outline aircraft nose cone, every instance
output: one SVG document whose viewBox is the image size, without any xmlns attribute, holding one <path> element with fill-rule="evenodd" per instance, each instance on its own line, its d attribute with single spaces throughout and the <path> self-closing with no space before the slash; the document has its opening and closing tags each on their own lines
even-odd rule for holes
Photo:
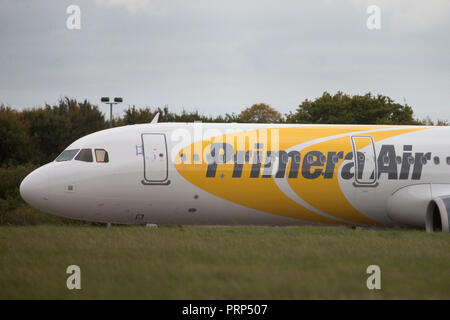
<svg viewBox="0 0 450 320">
<path fill-rule="evenodd" d="M 44 168 L 38 168 L 25 177 L 25 179 L 21 182 L 20 187 L 20 192 L 22 199 L 32 206 L 39 209 L 43 207 L 43 202 L 48 200 L 48 179 Z"/>
</svg>

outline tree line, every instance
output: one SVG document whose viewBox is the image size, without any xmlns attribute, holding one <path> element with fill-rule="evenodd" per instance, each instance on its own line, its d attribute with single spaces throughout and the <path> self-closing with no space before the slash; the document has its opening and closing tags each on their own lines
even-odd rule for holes
<svg viewBox="0 0 450 320">
<path fill-rule="evenodd" d="M 284 115 L 265 103 L 258 103 L 246 108 L 237 114 L 234 113 L 216 116 L 208 116 L 200 114 L 196 111 L 183 111 L 179 113 L 171 112 L 167 107 L 161 108 L 143 108 L 129 107 L 122 116 L 113 118 L 113 126 L 119 126 L 150 122 L 156 114 L 160 113 L 159 122 L 187 122 L 200 121 L 204 122 L 271 123 L 356 124 L 421 125 L 447 125 L 447 121 L 440 121 L 434 122 L 429 119 L 419 120 L 414 118 L 413 109 L 406 104 L 395 103 L 392 99 L 386 96 L 368 93 L 364 95 L 350 95 L 339 92 L 332 94 L 324 92 L 321 97 L 311 100 L 304 100 L 295 111 Z M 92 104 L 86 100 L 81 102 L 74 99 L 64 98 L 54 105 L 47 104 L 42 107 L 27 109 L 20 111 L 4 105 L 0 105 L 0 167 L 6 168 L 24 164 L 41 165 L 51 161 L 72 142 L 83 136 L 109 127 L 109 119 L 99 109 L 97 105 Z"/>
</svg>

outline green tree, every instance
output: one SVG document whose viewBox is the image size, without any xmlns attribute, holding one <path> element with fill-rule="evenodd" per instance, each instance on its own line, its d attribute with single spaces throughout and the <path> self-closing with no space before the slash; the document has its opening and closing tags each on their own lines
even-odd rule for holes
<svg viewBox="0 0 450 320">
<path fill-rule="evenodd" d="M 248 108 L 242 111 L 239 115 L 241 122 L 256 123 L 271 123 L 280 122 L 281 118 L 281 114 L 277 111 L 268 105 L 263 103 L 258 103 L 260 104 L 255 104 Z"/>
<path fill-rule="evenodd" d="M 438 120 L 434 121 L 429 117 L 426 117 L 426 118 L 420 121 L 422 125 L 431 126 L 449 126 L 450 124 L 448 120 L 436 119 Z"/>
<path fill-rule="evenodd" d="M 287 122 L 292 123 L 311 123 L 334 124 L 385 124 L 392 125 L 396 124 L 407 125 L 417 125 L 422 123 L 413 117 L 413 111 L 410 106 L 396 103 L 390 98 L 386 96 L 380 95 L 375 96 L 370 93 L 363 95 L 357 95 L 351 96 L 338 91 L 334 96 L 325 91 L 322 96 L 313 101 L 307 100 L 303 101 L 295 113 L 291 113 L 287 115 Z"/>
<path fill-rule="evenodd" d="M 74 140 L 91 133 L 108 128 L 110 124 L 105 119 L 104 115 L 98 108 L 98 106 L 92 104 L 86 100 L 82 102 L 78 102 L 74 99 L 65 98 L 64 100 L 60 100 L 58 106 L 52 107 L 57 110 L 61 110 L 64 117 L 69 119 L 71 128 L 70 135 L 75 138 Z M 69 144 L 74 141 L 68 141 Z"/>
<path fill-rule="evenodd" d="M 3 105 L 0 105 L 0 166 L 3 167 L 28 162 L 29 150 L 29 142 L 28 131 L 24 123 L 21 121 L 19 112 Z"/>
<path fill-rule="evenodd" d="M 124 125 L 138 124 L 145 123 L 150 123 L 155 116 L 159 111 L 160 110 L 151 111 L 151 109 L 149 108 L 141 109 L 137 109 L 133 104 L 133 107 L 131 107 L 126 110 L 125 109 L 124 115 L 122 119 Z M 162 114 L 160 114 L 161 118 Z"/>
<path fill-rule="evenodd" d="M 129 108 L 125 112 L 121 122 L 124 125 L 150 123 L 157 113 L 159 113 L 159 122 L 192 122 L 196 121 L 207 122 L 240 122 L 239 117 L 233 114 L 227 114 L 224 116 L 210 117 L 212 116 L 205 116 L 198 113 L 198 111 L 193 111 L 189 112 L 184 110 L 179 114 L 170 112 L 167 106 L 163 108 L 154 108 L 153 110 L 149 108 L 139 109 L 134 106 Z"/>
<path fill-rule="evenodd" d="M 83 136 L 109 127 L 103 115 L 98 109 L 98 107 L 92 105 L 87 101 L 79 103 L 74 99 L 65 98 L 59 101 L 58 105 L 51 106 L 47 105 L 43 108 L 36 108 L 22 111 L 22 115 L 23 119 L 29 129 L 29 133 L 31 142 L 30 151 L 31 151 L 30 162 L 38 164 L 43 164 L 51 161 L 63 150 L 74 141 Z"/>
</svg>

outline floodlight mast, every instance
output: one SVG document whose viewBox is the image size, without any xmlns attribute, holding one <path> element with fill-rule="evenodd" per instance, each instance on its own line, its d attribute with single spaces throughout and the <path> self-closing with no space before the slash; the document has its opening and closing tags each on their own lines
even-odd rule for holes
<svg viewBox="0 0 450 320">
<path fill-rule="evenodd" d="M 110 128 L 112 128 L 112 106 L 115 104 L 121 103 L 123 102 L 123 98 L 121 97 L 116 97 L 115 96 L 114 101 L 110 101 L 110 98 L 108 97 L 102 97 L 101 100 L 101 102 L 105 103 L 110 105 Z"/>
<path fill-rule="evenodd" d="M 116 97 L 115 96 L 114 101 L 110 101 L 110 98 L 108 97 L 101 97 L 101 102 L 105 103 L 110 105 L 110 128 L 112 128 L 112 106 L 115 104 L 121 103 L 123 102 L 123 98 L 121 97 Z M 111 223 L 107 223 L 107 227 L 109 228 L 111 227 Z"/>
</svg>

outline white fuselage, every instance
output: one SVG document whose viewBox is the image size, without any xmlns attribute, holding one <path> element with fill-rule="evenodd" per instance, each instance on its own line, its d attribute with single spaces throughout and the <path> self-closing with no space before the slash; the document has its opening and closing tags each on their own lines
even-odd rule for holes
<svg viewBox="0 0 450 320">
<path fill-rule="evenodd" d="M 131 224 L 260 225 L 336 224 L 390 227 L 395 225 L 418 228 L 425 227 L 428 216 L 430 229 L 448 229 L 447 197 L 450 190 L 450 127 L 390 126 L 239 124 L 160 123 L 126 126 L 100 131 L 78 139 L 67 148 L 73 153 L 72 159 L 62 161 L 56 160 L 39 168 L 26 177 L 20 186 L 22 197 L 31 205 L 43 211 L 70 218 L 92 221 Z M 83 161 L 81 155 L 76 155 L 84 149 L 92 150 L 92 161 Z M 107 152 L 107 162 L 98 160 Z"/>
</svg>

